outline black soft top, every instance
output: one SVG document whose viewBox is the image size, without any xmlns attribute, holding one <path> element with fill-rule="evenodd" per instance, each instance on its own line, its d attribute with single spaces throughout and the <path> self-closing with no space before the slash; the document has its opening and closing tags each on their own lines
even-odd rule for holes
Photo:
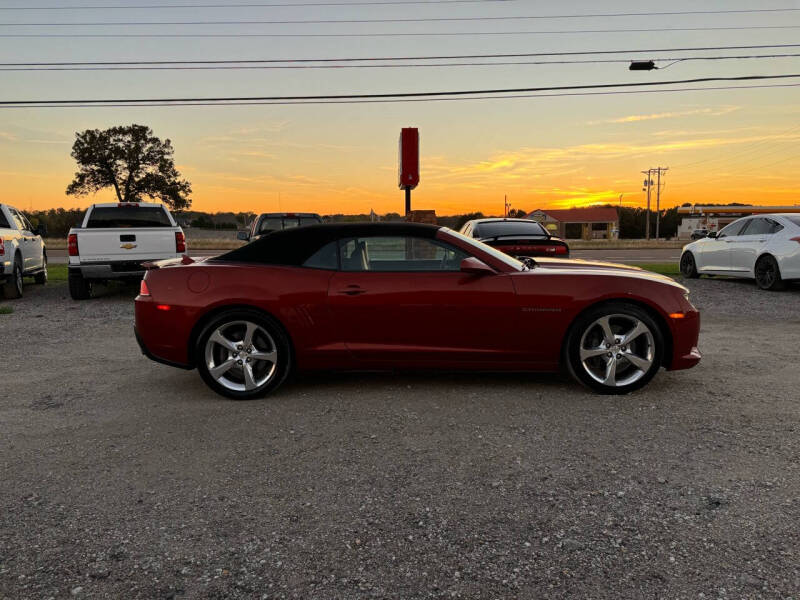
<svg viewBox="0 0 800 600">
<path fill-rule="evenodd" d="M 275 264 L 300 266 L 319 249 L 326 244 L 339 239 L 357 237 L 390 236 L 404 236 L 434 238 L 440 227 L 435 225 L 400 222 L 380 223 L 359 222 L 340 224 L 319 224 L 274 231 L 248 244 L 212 259 L 213 261 L 234 262 L 253 262 L 265 264 Z"/>
</svg>

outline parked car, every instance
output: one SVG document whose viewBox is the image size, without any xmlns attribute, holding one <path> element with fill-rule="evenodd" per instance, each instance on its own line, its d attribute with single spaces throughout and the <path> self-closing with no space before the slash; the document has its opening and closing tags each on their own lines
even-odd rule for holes
<svg viewBox="0 0 800 600">
<path fill-rule="evenodd" d="M 34 228 L 22 212 L 6 204 L 0 204 L 0 292 L 6 299 L 20 298 L 23 294 L 23 278 L 27 276 L 33 277 L 36 283 L 44 285 L 47 281 L 47 256 L 46 249 L 42 236 L 46 234 L 46 227 L 42 225 Z"/>
<path fill-rule="evenodd" d="M 109 203 L 93 205 L 88 209 L 80 226 L 70 229 L 68 236 L 68 281 L 70 294 L 73 299 L 80 300 L 91 297 L 93 283 L 116 279 L 140 279 L 146 270 L 141 264 L 150 261 L 178 257 L 187 251 L 186 239 L 184 233 L 165 206 L 157 203 Z"/>
<path fill-rule="evenodd" d="M 701 229 L 695 229 L 690 236 L 692 240 L 702 239 L 703 238 L 707 237 L 709 233 L 708 229 L 703 228 Z"/>
<path fill-rule="evenodd" d="M 565 258 L 569 256 L 569 248 L 567 243 L 560 238 L 552 235 L 537 221 L 527 219 L 505 218 L 487 218 L 468 221 L 460 230 L 462 234 L 480 241 L 510 255 L 530 257 L 543 256 L 556 256 Z"/>
<path fill-rule="evenodd" d="M 275 390 L 291 370 L 439 369 L 555 371 L 563 364 L 581 383 L 608 395 L 626 393 L 644 386 L 662 366 L 670 370 L 690 368 L 698 362 L 699 313 L 688 300 L 688 290 L 671 279 L 630 266 L 540 257 L 533 268 L 477 240 L 438 226 L 406 223 L 366 223 L 311 226 L 278 232 L 220 256 L 199 262 L 171 260 L 150 264 L 135 302 L 135 334 L 144 354 L 154 360 L 186 369 L 197 368 L 204 381 L 217 393 L 235 399 L 257 398 Z"/>
<path fill-rule="evenodd" d="M 250 225 L 248 229 L 237 233 L 237 238 L 246 241 L 254 241 L 265 235 L 273 232 L 296 227 L 308 225 L 318 224 L 323 222 L 321 216 L 315 213 L 263 213 L 256 218 Z"/>
<path fill-rule="evenodd" d="M 759 287 L 766 290 L 779 290 L 785 288 L 785 281 L 800 280 L 800 214 L 769 214 L 745 217 L 733 222 L 716 234 L 712 232 L 709 236 L 684 246 L 680 262 L 680 270 L 685 277 L 694 278 L 704 275 L 725 275 L 734 277 L 754 279 Z"/>
</svg>

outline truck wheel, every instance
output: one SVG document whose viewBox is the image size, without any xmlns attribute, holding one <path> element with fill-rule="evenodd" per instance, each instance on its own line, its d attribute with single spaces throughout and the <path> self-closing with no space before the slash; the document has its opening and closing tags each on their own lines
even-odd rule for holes
<svg viewBox="0 0 800 600">
<path fill-rule="evenodd" d="M 2 292 L 4 297 L 8 299 L 16 299 L 22 297 L 23 293 L 23 276 L 22 263 L 20 258 L 17 254 L 14 261 L 14 266 L 11 279 L 7 283 L 2 286 Z"/>
<path fill-rule="evenodd" d="M 34 279 L 36 284 L 40 284 L 42 285 L 46 284 L 48 280 L 47 263 L 47 257 L 45 253 L 43 256 L 43 270 L 35 275 Z"/>
<path fill-rule="evenodd" d="M 80 272 L 69 272 L 68 277 L 68 283 L 70 295 L 74 300 L 81 300 L 90 299 L 92 290 L 90 282 L 85 279 Z"/>
</svg>

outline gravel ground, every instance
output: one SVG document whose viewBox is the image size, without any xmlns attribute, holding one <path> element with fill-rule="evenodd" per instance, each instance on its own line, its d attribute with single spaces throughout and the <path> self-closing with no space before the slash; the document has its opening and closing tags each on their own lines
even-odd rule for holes
<svg viewBox="0 0 800 600">
<path fill-rule="evenodd" d="M 702 364 L 690 371 L 660 374 L 646 389 L 627 397 L 599 397 L 556 375 L 326 375 L 294 381 L 269 400 L 240 403 L 223 400 L 208 391 L 196 374 L 158 365 L 141 356 L 132 335 L 132 290 L 126 288 L 89 302 L 70 302 L 64 285 L 29 286 L 13 315 L 0 316 L 0 337 L 4 350 L 0 382 L 0 598 L 800 598 L 800 476 L 798 335 L 800 331 L 800 288 L 784 293 L 763 293 L 748 283 L 705 279 L 691 282 L 694 303 L 703 309 Z"/>
</svg>

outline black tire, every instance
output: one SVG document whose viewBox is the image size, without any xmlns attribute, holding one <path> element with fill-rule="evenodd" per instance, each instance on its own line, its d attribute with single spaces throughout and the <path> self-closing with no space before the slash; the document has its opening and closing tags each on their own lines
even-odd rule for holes
<svg viewBox="0 0 800 600">
<path fill-rule="evenodd" d="M 764 255 L 757 260 L 754 270 L 755 279 L 759 288 L 770 291 L 777 291 L 784 290 L 786 286 L 781 276 L 779 266 L 775 258 L 770 255 Z"/>
<path fill-rule="evenodd" d="M 665 346 L 663 334 L 653 317 L 644 309 L 636 305 L 621 301 L 605 303 L 589 309 L 578 317 L 571 327 L 565 343 L 565 362 L 572 376 L 582 384 L 600 393 L 616 395 L 629 393 L 646 385 L 655 375 L 662 365 Z M 598 323 L 602 319 L 606 319 L 614 338 L 611 344 Z M 626 333 L 633 332 L 640 324 L 645 327 L 627 343 L 620 343 Z M 614 374 L 613 385 L 600 380 L 610 372 L 612 367 Z M 588 355 L 581 359 L 581 349 Z"/>
<path fill-rule="evenodd" d="M 47 261 L 47 257 L 45 253 L 43 256 L 43 270 L 34 276 L 34 280 L 36 284 L 44 285 L 48 282 Z"/>
<path fill-rule="evenodd" d="M 23 270 L 21 258 L 17 255 L 14 260 L 14 265 L 11 277 L 2 287 L 2 294 L 5 299 L 17 299 L 22 297 L 23 293 Z"/>
<path fill-rule="evenodd" d="M 680 260 L 680 270 L 684 277 L 691 279 L 698 278 L 700 273 L 697 271 L 695 258 L 691 252 L 688 251 L 683 253 Z"/>
<path fill-rule="evenodd" d="M 91 298 L 92 290 L 92 284 L 84 278 L 80 272 L 74 271 L 70 271 L 68 274 L 68 284 L 70 295 L 73 300 L 85 300 Z"/>
<path fill-rule="evenodd" d="M 204 328 L 198 337 L 194 352 L 199 373 L 207 385 L 218 394 L 236 400 L 247 400 L 261 398 L 273 392 L 284 382 L 292 366 L 292 352 L 290 340 L 278 322 L 267 314 L 252 309 L 234 309 L 215 316 Z M 209 344 L 211 336 L 220 331 L 225 339 L 234 345 L 230 348 L 217 342 Z M 251 355 L 244 343 L 249 322 L 257 328 L 252 335 L 249 350 L 254 358 L 250 360 Z M 228 363 L 233 363 L 215 377 L 212 373 L 213 367 L 222 368 Z M 256 386 L 249 389 L 245 369 L 250 369 L 250 382 Z M 274 360 L 262 359 L 255 356 L 267 356 L 275 352 Z"/>
</svg>

